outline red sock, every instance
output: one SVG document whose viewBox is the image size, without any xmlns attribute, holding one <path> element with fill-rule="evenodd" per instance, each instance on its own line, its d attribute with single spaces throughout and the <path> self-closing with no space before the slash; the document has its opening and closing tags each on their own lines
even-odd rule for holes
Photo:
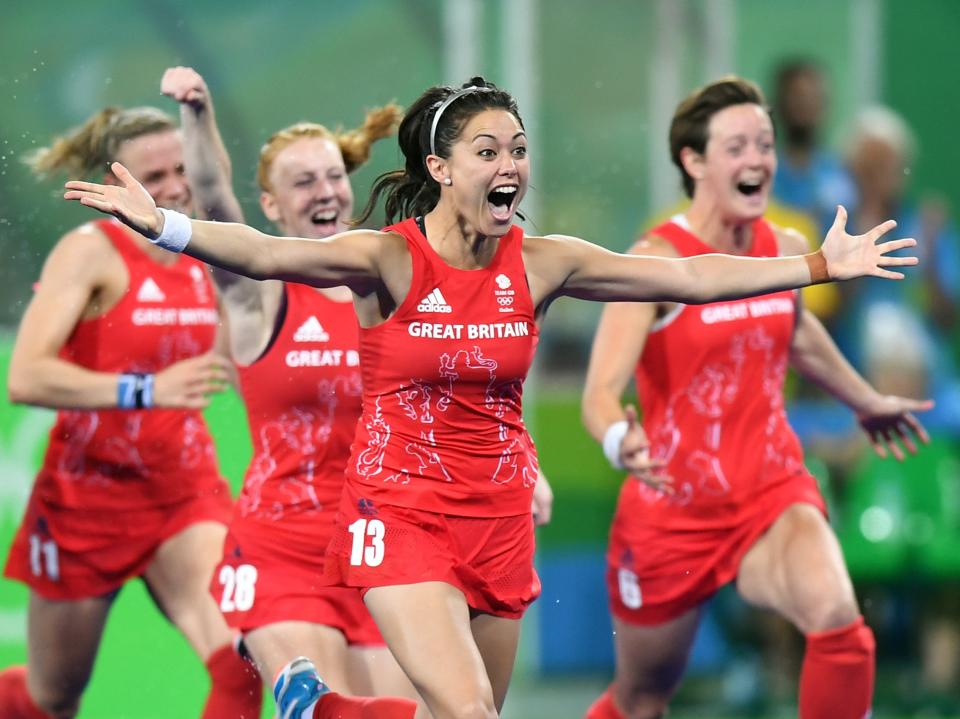
<svg viewBox="0 0 960 719">
<path fill-rule="evenodd" d="M 313 719 L 413 719 L 418 705 L 413 700 L 397 697 L 350 697 L 332 691 L 324 694 L 317 703 L 313 715 Z"/>
<path fill-rule="evenodd" d="M 608 688 L 588 709 L 583 719 L 626 719 L 620 711 L 614 704 L 610 689 Z"/>
<path fill-rule="evenodd" d="M 231 644 L 227 644 L 212 653 L 206 662 L 206 666 L 211 679 L 211 687 L 200 719 L 259 719 L 261 712 L 263 689 L 260 677 L 254 666 L 239 656 Z"/>
<path fill-rule="evenodd" d="M 852 624 L 832 630 L 808 634 L 805 655 L 801 672 L 799 692 L 799 719 L 865 719 L 871 712 L 875 669 L 875 643 L 872 631 L 865 625 L 862 617 L 858 617 Z"/>
<path fill-rule="evenodd" d="M 26 666 L 12 666 L 0 672 L 0 717 L 7 719 L 52 719 L 49 715 L 37 707 L 27 690 L 26 675 Z"/>
</svg>

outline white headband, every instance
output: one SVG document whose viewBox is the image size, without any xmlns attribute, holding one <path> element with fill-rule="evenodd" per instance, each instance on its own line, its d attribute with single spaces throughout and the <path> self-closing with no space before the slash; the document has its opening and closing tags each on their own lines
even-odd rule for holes
<svg viewBox="0 0 960 719">
<path fill-rule="evenodd" d="M 434 115 L 431 127 L 430 136 L 430 148 L 431 154 L 436 155 L 436 149 L 435 144 L 437 127 L 442 114 L 451 104 L 462 96 L 476 92 L 490 92 L 493 88 L 485 87 L 471 86 L 462 89 L 451 94 L 441 103 Z"/>
</svg>

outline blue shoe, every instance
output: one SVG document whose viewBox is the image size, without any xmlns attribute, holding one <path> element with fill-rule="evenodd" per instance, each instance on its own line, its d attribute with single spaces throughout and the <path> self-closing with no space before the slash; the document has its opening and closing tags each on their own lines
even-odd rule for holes
<svg viewBox="0 0 960 719">
<path fill-rule="evenodd" d="M 282 719 L 300 719 L 300 713 L 316 702 L 329 689 L 321 679 L 314 664 L 307 657 L 298 657 L 284 667 L 273 688 L 273 694 L 276 702 L 278 717 Z"/>
</svg>

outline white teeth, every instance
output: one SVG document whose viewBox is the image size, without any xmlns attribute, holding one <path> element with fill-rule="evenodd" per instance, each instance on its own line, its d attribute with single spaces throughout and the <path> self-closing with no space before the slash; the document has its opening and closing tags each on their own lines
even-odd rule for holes
<svg viewBox="0 0 960 719">
<path fill-rule="evenodd" d="M 336 218 L 337 214 L 337 210 L 330 210 L 328 211 L 322 211 L 314 213 L 311 217 L 312 220 L 321 222 L 325 222 L 332 221 Z"/>
<path fill-rule="evenodd" d="M 493 192 L 498 192 L 506 194 L 512 194 L 517 192 L 517 186 L 503 186 L 496 188 L 494 188 Z"/>
</svg>

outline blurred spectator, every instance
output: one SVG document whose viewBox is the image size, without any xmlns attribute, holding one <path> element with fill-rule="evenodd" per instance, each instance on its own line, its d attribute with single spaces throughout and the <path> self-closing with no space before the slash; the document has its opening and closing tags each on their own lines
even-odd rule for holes
<svg viewBox="0 0 960 719">
<path fill-rule="evenodd" d="M 960 579 L 960 562 L 948 558 L 960 554 L 956 501 L 951 489 L 959 484 L 955 446 L 960 435 L 960 385 L 949 343 L 956 330 L 956 304 L 960 296 L 960 244 L 942 200 L 926 198 L 914 205 L 907 200 L 910 169 L 918 150 L 916 138 L 903 118 L 888 108 L 876 106 L 863 109 L 855 118 L 844 141 L 844 157 L 860 200 L 848 223 L 852 230 L 863 231 L 879 217 L 894 217 L 900 224 L 898 234 L 917 238 L 921 265 L 899 282 L 883 284 L 868 278 L 841 288 L 843 297 L 834 335 L 847 356 L 880 392 L 917 397 L 934 397 L 937 406 L 923 417 L 934 441 L 924 452 L 927 461 L 911 459 L 896 473 L 879 477 L 876 465 L 856 463 L 838 469 L 852 481 L 840 511 L 850 526 L 839 535 L 855 582 L 859 578 L 854 546 L 847 543 L 870 504 L 881 505 L 895 497 L 891 541 L 901 544 L 906 564 L 889 577 L 898 588 L 893 594 L 883 590 L 874 599 L 879 605 L 899 606 L 910 617 L 908 633 L 916 638 L 920 672 L 912 705 L 925 711 L 945 711 L 951 717 L 959 707 L 956 687 L 960 676 L 960 635 L 955 583 Z M 846 452 L 832 453 L 812 435 L 813 452 L 832 459 L 861 457 L 864 448 L 852 422 L 845 431 L 834 431 L 833 449 L 846 444 Z M 899 620 L 874 618 L 881 639 Z M 902 572 L 909 566 L 914 578 L 904 581 Z M 820 411 L 817 424 L 831 424 Z M 924 589 L 914 591 L 918 580 Z M 865 482 L 872 490 L 857 487 Z"/>
<path fill-rule="evenodd" d="M 839 158 L 832 152 L 820 146 L 821 132 L 827 112 L 827 93 L 822 71 L 811 59 L 795 58 L 783 61 L 778 67 L 774 77 L 773 110 L 779 147 L 778 164 L 773 187 L 773 200 L 766 216 L 775 224 L 796 229 L 811 241 L 822 236 L 832 223 L 837 205 L 842 204 L 850 211 L 856 206 L 856 195 L 853 183 Z M 838 310 L 840 296 L 838 288 L 832 285 L 821 285 L 805 289 L 803 295 L 805 305 L 832 330 L 832 319 Z"/>
<path fill-rule="evenodd" d="M 960 240 L 948 220 L 944 203 L 936 199 L 924 199 L 915 207 L 906 201 L 907 182 L 917 149 L 916 141 L 910 129 L 900 116 L 888 108 L 875 106 L 863 110 L 855 119 L 845 143 L 845 161 L 856 184 L 859 200 L 857 211 L 851 214 L 850 226 L 858 231 L 869 228 L 876 217 L 897 218 L 901 235 L 918 238 L 919 271 L 908 273 L 902 282 L 883 284 L 872 278 L 840 288 L 844 298 L 837 324 L 838 342 L 857 367 L 869 372 L 868 359 L 876 356 L 877 337 L 887 324 L 882 318 L 890 313 L 882 308 L 889 303 L 908 309 L 916 326 L 928 377 L 928 391 L 937 401 L 937 406 L 926 418 L 926 424 L 932 430 L 960 436 L 960 390 L 950 346 L 951 339 L 956 330 L 956 304 L 960 296 Z M 892 337 L 882 350 L 898 353 L 918 351 L 900 338 Z"/>
<path fill-rule="evenodd" d="M 853 182 L 837 156 L 820 145 L 821 133 L 827 110 L 827 94 L 823 74 L 818 66 L 810 59 L 791 59 L 782 63 L 776 71 L 773 108 L 779 145 L 779 162 L 773 189 L 774 197 L 785 205 L 807 213 L 815 219 L 821 236 L 832 224 L 837 204 L 842 204 L 851 211 L 856 205 L 856 192 Z"/>
</svg>

